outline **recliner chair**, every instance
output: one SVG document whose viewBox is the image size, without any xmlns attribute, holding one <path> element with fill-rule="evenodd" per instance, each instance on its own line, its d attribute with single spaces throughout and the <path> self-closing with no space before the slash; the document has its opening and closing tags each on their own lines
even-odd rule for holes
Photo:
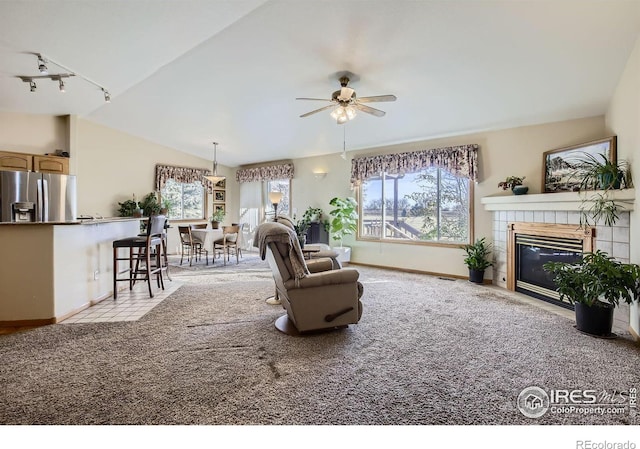
<svg viewBox="0 0 640 449">
<path fill-rule="evenodd" d="M 310 272 L 304 258 L 294 231 L 279 223 L 267 222 L 257 227 L 254 243 L 260 250 L 261 259 L 266 259 L 271 267 L 278 295 L 287 313 L 276 321 L 276 328 L 285 333 L 292 334 L 342 327 L 359 322 L 362 314 L 362 304 L 359 300 L 363 293 L 363 286 L 358 280 L 360 272 L 351 268 L 334 269 L 330 258 L 315 259 L 313 271 L 323 268 L 328 271 Z"/>
</svg>

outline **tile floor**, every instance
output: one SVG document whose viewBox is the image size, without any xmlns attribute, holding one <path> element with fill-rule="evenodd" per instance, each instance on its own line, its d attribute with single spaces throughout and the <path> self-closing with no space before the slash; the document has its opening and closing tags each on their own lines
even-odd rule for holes
<svg viewBox="0 0 640 449">
<path fill-rule="evenodd" d="M 106 322 L 137 321 L 180 287 L 183 284 L 174 280 L 165 283 L 165 290 L 158 289 L 153 284 L 154 294 L 154 298 L 149 298 L 148 288 L 146 283 L 137 283 L 131 291 L 127 289 L 119 292 L 117 300 L 114 301 L 112 297 L 107 298 L 99 303 L 88 308 L 64 320 L 59 324 L 66 324 Z"/>
</svg>

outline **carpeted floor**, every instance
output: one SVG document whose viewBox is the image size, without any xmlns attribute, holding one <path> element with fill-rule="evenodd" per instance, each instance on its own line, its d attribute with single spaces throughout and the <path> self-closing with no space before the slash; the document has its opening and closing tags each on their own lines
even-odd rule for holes
<svg viewBox="0 0 640 449">
<path fill-rule="evenodd" d="M 548 414 L 538 419 L 525 418 L 516 408 L 516 399 L 523 388 L 534 385 L 547 389 L 582 389 L 627 391 L 639 384 L 640 351 L 625 334 L 617 340 L 596 339 L 576 332 L 570 320 L 514 300 L 514 295 L 501 289 L 421 275 L 358 266 L 365 289 L 362 322 L 340 331 L 297 338 L 279 333 L 272 324 L 284 309 L 263 302 L 274 289 L 267 263 L 248 253 L 240 264 L 186 267 L 172 267 L 173 277 L 185 285 L 137 322 L 54 325 L 0 337 L 0 424 L 518 424 L 624 424 L 637 422 L 628 413 L 617 415 Z"/>
</svg>

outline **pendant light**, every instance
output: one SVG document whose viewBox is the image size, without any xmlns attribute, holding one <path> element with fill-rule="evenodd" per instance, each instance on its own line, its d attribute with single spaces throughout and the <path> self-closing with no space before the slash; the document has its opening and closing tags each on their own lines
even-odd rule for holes
<svg viewBox="0 0 640 449">
<path fill-rule="evenodd" d="M 213 141 L 214 149 L 213 171 L 213 174 L 209 176 L 205 176 L 205 178 L 215 184 L 214 185 L 221 181 L 225 180 L 225 176 L 219 176 L 217 173 L 217 147 L 218 143 Z"/>
</svg>

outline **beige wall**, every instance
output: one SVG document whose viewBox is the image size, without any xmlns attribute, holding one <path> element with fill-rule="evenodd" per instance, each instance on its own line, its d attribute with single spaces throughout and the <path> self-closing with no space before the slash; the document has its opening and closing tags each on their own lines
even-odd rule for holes
<svg viewBox="0 0 640 449">
<path fill-rule="evenodd" d="M 617 135 L 617 151 L 619 159 L 625 159 L 630 162 L 632 171 L 636 179 L 635 186 L 637 199 L 640 186 L 637 174 L 640 173 L 640 37 L 638 39 L 617 86 L 606 114 L 606 126 L 609 133 Z M 630 263 L 640 263 L 640 211 L 637 207 L 630 214 Z M 640 305 L 636 303 L 631 306 L 630 317 L 630 324 L 636 334 L 640 336 Z"/>
<path fill-rule="evenodd" d="M 328 203 L 333 196 L 355 196 L 349 187 L 350 169 L 350 160 L 353 156 L 417 150 L 472 143 L 479 144 L 480 181 L 475 185 L 474 208 L 474 232 L 476 238 L 485 237 L 492 241 L 492 215 L 483 208 L 479 201 L 485 196 L 507 194 L 497 187 L 498 183 L 509 175 L 526 176 L 525 184 L 529 186 L 529 193 L 540 193 L 542 180 L 542 155 L 545 151 L 605 137 L 604 116 L 596 117 L 452 137 L 448 138 L 349 152 L 349 161 L 343 160 L 338 153 L 328 156 L 294 160 L 296 174 L 292 184 L 293 210 L 300 215 L 310 206 L 322 208 L 326 212 L 330 211 Z M 352 261 L 355 262 L 461 276 L 468 276 L 468 271 L 463 262 L 463 252 L 457 248 L 357 241 L 352 238 L 346 238 L 344 244 L 352 247 Z M 324 171 L 328 173 L 326 179 L 318 180 L 313 177 L 313 171 Z M 490 269 L 485 276 L 490 277 Z"/>
<path fill-rule="evenodd" d="M 68 150 L 67 116 L 35 115 L 0 112 L 0 150 L 37 154 L 54 153 L 56 149 Z"/>
</svg>

